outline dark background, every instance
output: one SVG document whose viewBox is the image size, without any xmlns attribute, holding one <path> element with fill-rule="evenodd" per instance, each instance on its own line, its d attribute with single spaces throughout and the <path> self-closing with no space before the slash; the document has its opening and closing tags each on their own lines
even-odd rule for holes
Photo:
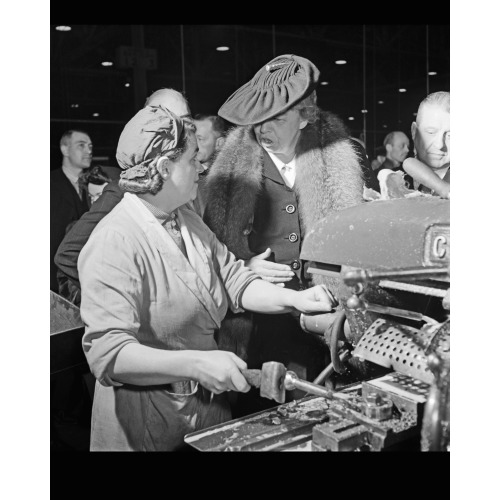
<svg viewBox="0 0 500 500">
<path fill-rule="evenodd" d="M 393 130 L 403 130 L 410 138 L 410 126 L 421 100 L 430 92 L 450 89 L 450 24 L 385 25 L 381 24 L 334 25 L 80 25 L 69 24 L 71 31 L 59 31 L 51 24 L 50 56 L 51 170 L 61 165 L 59 138 L 66 129 L 75 128 L 87 130 L 94 144 L 94 162 L 106 165 L 115 165 L 115 147 L 124 125 L 143 105 L 146 97 L 159 88 L 171 87 L 184 92 L 190 104 L 192 113 L 216 114 L 219 108 L 233 92 L 252 77 L 256 71 L 275 56 L 290 53 L 309 58 L 321 72 L 320 81 L 329 83 L 318 87 L 318 103 L 321 108 L 338 114 L 350 128 L 352 135 L 365 140 L 370 158 L 387 133 Z M 221 45 L 229 46 L 229 51 L 221 52 L 215 49 Z M 114 66 L 102 67 L 102 61 L 110 61 Z M 347 60 L 345 65 L 334 64 L 337 59 Z M 434 71 L 438 74 L 430 77 L 427 71 Z M 136 54 L 135 62 L 129 55 Z"/>
</svg>

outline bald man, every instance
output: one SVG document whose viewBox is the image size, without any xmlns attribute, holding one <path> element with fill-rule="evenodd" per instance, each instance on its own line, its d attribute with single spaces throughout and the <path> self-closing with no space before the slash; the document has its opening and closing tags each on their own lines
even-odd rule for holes
<svg viewBox="0 0 500 500">
<path fill-rule="evenodd" d="M 408 155 L 410 142 L 408 137 L 403 131 L 392 131 L 384 139 L 383 143 L 386 153 L 386 158 L 379 168 L 374 171 L 375 178 L 377 178 L 379 172 L 384 169 L 389 169 L 395 171 L 402 171 L 404 174 L 405 183 L 409 189 L 413 189 L 413 179 L 402 169 L 402 164 Z M 379 191 L 381 191 L 379 185 L 374 187 Z"/>
<path fill-rule="evenodd" d="M 60 291 L 68 290 L 72 293 L 66 298 L 79 306 L 81 298 L 80 293 L 80 286 L 77 265 L 78 258 L 81 250 L 87 241 L 98 222 L 114 208 L 121 200 L 124 194 L 118 184 L 118 180 L 114 180 L 106 186 L 98 200 L 92 204 L 90 210 L 83 215 L 63 239 L 57 251 L 54 261 L 59 270 Z M 163 88 L 153 93 L 146 101 L 144 106 L 162 105 L 183 119 L 192 120 L 191 113 L 187 100 L 180 92 L 170 88 Z"/>
<path fill-rule="evenodd" d="M 416 121 L 412 123 L 411 132 L 415 148 L 415 157 L 422 162 L 431 168 L 434 173 L 443 181 L 450 183 L 450 92 L 440 91 L 428 95 L 420 104 L 417 114 Z M 429 192 L 433 190 L 418 186 L 420 191 Z"/>
</svg>

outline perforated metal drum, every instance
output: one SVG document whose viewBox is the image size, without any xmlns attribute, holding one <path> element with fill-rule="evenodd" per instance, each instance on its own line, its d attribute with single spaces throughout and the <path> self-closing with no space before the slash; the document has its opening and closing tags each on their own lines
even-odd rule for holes
<svg viewBox="0 0 500 500">
<path fill-rule="evenodd" d="M 449 359 L 450 349 L 450 339 L 449 328 L 442 328 L 441 324 L 429 326 L 419 329 L 391 322 L 378 317 L 367 330 L 353 351 L 353 356 L 364 359 L 385 367 L 390 368 L 400 373 L 411 376 L 429 384 L 434 383 L 434 377 L 427 364 L 426 352 L 431 350 L 439 355 L 444 359 Z"/>
</svg>

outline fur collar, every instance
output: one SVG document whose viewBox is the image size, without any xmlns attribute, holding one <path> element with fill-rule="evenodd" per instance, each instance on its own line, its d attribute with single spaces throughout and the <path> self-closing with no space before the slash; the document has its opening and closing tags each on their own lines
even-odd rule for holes
<svg viewBox="0 0 500 500">
<path fill-rule="evenodd" d="M 361 160 L 349 140 L 346 127 L 339 118 L 329 112 L 322 112 L 318 123 L 308 125 L 302 132 L 297 148 L 295 189 L 299 199 L 299 214 L 306 233 L 315 222 L 334 211 L 344 209 L 362 202 L 363 178 L 360 164 Z M 248 259 L 253 255 L 248 248 L 247 230 L 252 221 L 257 197 L 261 188 L 264 151 L 257 142 L 251 127 L 235 127 L 228 134 L 224 145 L 214 162 L 207 177 L 207 205 L 205 213 L 205 221 L 219 239 L 239 258 Z"/>
</svg>

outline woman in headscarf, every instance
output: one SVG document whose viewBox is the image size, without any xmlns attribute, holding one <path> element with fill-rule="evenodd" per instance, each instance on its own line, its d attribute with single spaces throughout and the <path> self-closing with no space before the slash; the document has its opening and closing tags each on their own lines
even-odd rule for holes
<svg viewBox="0 0 500 500">
<path fill-rule="evenodd" d="M 83 347 L 91 369 L 97 380 L 94 398 L 91 433 L 91 450 L 178 450 L 182 448 L 184 434 L 231 419 L 225 391 L 247 392 L 250 387 L 241 372 L 247 364 L 231 352 L 218 351 L 214 336 L 229 306 L 235 313 L 245 309 L 267 313 L 283 313 L 294 309 L 304 312 L 330 311 L 333 305 L 325 288 L 316 287 L 300 292 L 280 288 L 259 278 L 221 244 L 198 215 L 184 205 L 196 197 L 198 174 L 203 170 L 196 158 L 198 150 L 194 133 L 190 127 L 162 106 L 147 106 L 136 114 L 125 127 L 118 142 L 117 159 L 123 170 L 119 184 L 125 192 L 124 198 L 98 225 L 80 254 L 78 266 L 82 289 L 81 314 L 86 326 Z"/>
</svg>

